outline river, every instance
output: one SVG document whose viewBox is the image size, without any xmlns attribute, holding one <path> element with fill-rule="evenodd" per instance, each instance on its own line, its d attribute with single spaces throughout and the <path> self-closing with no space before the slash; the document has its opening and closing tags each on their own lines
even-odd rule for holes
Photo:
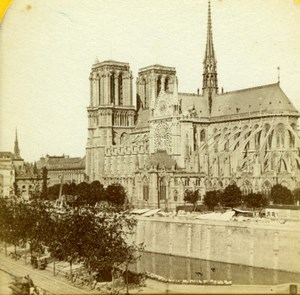
<svg viewBox="0 0 300 295">
<path fill-rule="evenodd" d="M 300 283 L 300 273 L 295 273 L 255 267 L 251 267 L 242 265 L 224 263 L 183 257 L 160 254 L 147 252 L 143 252 L 139 261 L 134 265 L 133 270 L 139 272 L 146 271 L 167 278 L 177 280 L 225 280 L 232 281 L 232 285 L 273 285 L 289 283 Z"/>
</svg>

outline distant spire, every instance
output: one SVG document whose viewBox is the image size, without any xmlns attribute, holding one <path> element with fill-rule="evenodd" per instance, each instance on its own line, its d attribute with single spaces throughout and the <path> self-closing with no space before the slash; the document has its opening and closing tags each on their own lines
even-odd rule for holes
<svg viewBox="0 0 300 295">
<path fill-rule="evenodd" d="M 16 127 L 15 136 L 14 150 L 14 154 L 15 158 L 20 158 L 20 151 L 18 143 L 18 140 L 17 129 Z"/>
<path fill-rule="evenodd" d="M 217 62 L 214 50 L 213 39 L 212 27 L 211 10 L 211 5 L 210 0 L 208 2 L 208 13 L 207 34 L 206 49 L 203 64 L 203 87 L 202 85 L 203 94 L 208 94 L 211 100 L 213 96 L 218 93 L 217 67 Z"/>
<path fill-rule="evenodd" d="M 99 60 L 97 55 L 95 59 L 95 64 L 99 63 Z"/>
</svg>

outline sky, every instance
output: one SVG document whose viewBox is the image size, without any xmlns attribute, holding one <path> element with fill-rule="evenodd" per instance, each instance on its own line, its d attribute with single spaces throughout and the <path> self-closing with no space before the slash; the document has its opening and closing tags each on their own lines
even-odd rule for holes
<svg viewBox="0 0 300 295">
<path fill-rule="evenodd" d="M 91 67 L 97 56 L 100 61 L 111 59 L 129 63 L 134 77 L 134 87 L 139 68 L 154 64 L 176 67 L 179 92 L 197 93 L 197 88 L 202 88 L 202 65 L 205 47 L 207 24 L 207 0 L 42 0 L 14 0 L 7 12 L 0 26 L 0 151 L 13 151 L 15 131 L 17 127 L 21 156 L 27 161 L 32 162 L 47 154 L 54 155 L 84 156 L 87 137 L 87 108 L 89 101 L 89 75 Z M 297 108 L 300 109 L 300 3 L 296 0 L 212 0 L 212 20 L 214 44 L 217 60 L 219 88 L 229 91 L 278 82 L 278 66 L 280 66 L 280 84 L 283 90 Z"/>
</svg>

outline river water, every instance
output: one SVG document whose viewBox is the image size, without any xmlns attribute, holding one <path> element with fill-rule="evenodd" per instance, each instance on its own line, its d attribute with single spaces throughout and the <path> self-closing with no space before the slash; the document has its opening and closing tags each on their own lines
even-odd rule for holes
<svg viewBox="0 0 300 295">
<path fill-rule="evenodd" d="M 225 280 L 232 281 L 232 284 L 237 285 L 273 285 L 289 283 L 300 283 L 300 273 L 294 273 L 285 271 L 281 271 L 241 265 L 210 261 L 198 259 L 175 256 L 147 252 L 143 252 L 139 261 L 134 265 L 133 270 L 139 272 L 146 271 L 167 278 L 177 280 Z"/>
</svg>

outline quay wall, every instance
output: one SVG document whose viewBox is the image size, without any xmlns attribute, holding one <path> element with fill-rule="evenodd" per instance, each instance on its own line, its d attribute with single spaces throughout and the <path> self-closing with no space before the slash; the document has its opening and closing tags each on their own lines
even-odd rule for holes
<svg viewBox="0 0 300 295">
<path fill-rule="evenodd" d="M 145 251 L 163 254 L 208 260 L 241 265 L 294 272 L 300 272 L 300 223 L 289 223 L 285 224 L 275 223 L 270 224 L 259 222 L 218 221 L 208 220 L 189 220 L 184 217 L 144 217 L 138 216 L 137 228 L 134 236 L 132 237 L 136 243 L 145 243 Z"/>
</svg>

